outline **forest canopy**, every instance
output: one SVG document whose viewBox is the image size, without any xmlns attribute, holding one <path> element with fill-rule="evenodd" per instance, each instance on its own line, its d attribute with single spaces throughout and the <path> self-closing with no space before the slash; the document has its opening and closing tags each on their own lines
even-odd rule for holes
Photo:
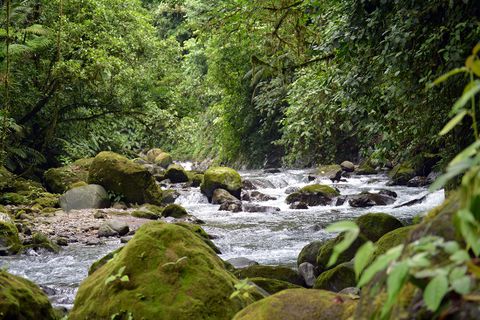
<svg viewBox="0 0 480 320">
<path fill-rule="evenodd" d="M 152 147 L 160 147 L 172 152 L 176 158 L 195 160 L 212 159 L 219 163 L 253 167 L 268 165 L 306 166 L 348 159 L 382 164 L 429 156 L 447 161 L 470 142 L 468 120 L 449 134 L 441 137 L 438 133 L 448 120 L 451 107 L 469 79 L 460 75 L 440 86 L 428 89 L 428 84 L 441 75 L 462 64 L 480 38 L 480 7 L 472 1 L 291 0 L 266 1 L 227 0 L 223 1 L 200 0 L 11 0 L 4 1 L 1 16 L 1 88 L 2 158 L 7 168 L 18 173 L 35 168 L 47 168 L 94 155 L 103 150 L 111 150 L 129 156 Z"/>
</svg>

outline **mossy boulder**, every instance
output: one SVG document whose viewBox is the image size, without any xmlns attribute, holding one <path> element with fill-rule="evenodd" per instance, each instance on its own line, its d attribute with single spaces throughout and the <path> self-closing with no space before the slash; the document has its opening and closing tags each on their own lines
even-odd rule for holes
<svg viewBox="0 0 480 320">
<path fill-rule="evenodd" d="M 342 170 L 341 166 L 337 164 L 333 164 L 329 165 L 322 165 L 318 167 L 316 171 L 319 176 L 322 177 L 330 177 L 335 175 L 338 171 Z"/>
<path fill-rule="evenodd" d="M 397 218 L 385 213 L 369 213 L 359 217 L 355 221 L 359 227 L 362 234 L 370 241 L 375 242 L 387 233 L 396 229 L 404 226 Z"/>
<path fill-rule="evenodd" d="M 146 156 L 146 160 L 148 160 L 150 162 L 154 162 L 157 157 L 164 152 L 162 149 L 158 148 L 154 148 L 147 151 Z"/>
<path fill-rule="evenodd" d="M 50 303 L 48 298 L 39 287 L 30 281 L 13 275 L 1 270 L 0 271 L 0 318 L 6 320 L 11 319 L 26 320 L 33 319 L 44 320 L 57 319 L 55 312 Z"/>
<path fill-rule="evenodd" d="M 320 248 L 317 256 L 316 263 L 317 271 L 321 272 L 345 262 L 349 262 L 355 255 L 358 248 L 368 240 L 366 237 L 361 234 L 359 236 L 352 244 L 350 247 L 341 254 L 339 256 L 334 266 L 327 267 L 330 257 L 333 252 L 333 248 L 340 242 L 343 240 L 343 234 L 339 234 L 336 238 L 326 241 Z"/>
<path fill-rule="evenodd" d="M 365 162 L 361 164 L 360 165 L 356 170 L 356 174 L 361 175 L 373 175 L 377 173 L 377 172 L 373 166 L 369 163 L 367 162 Z"/>
<path fill-rule="evenodd" d="M 3 194 L 0 196 L 0 204 L 7 205 L 26 205 L 30 204 L 30 200 L 24 195 L 17 193 L 12 192 L 8 192 Z"/>
<path fill-rule="evenodd" d="M 60 198 L 60 204 L 63 210 L 68 211 L 72 210 L 87 209 L 97 209 L 108 208 L 110 205 L 110 201 L 109 196 L 106 190 L 100 185 L 92 184 L 88 185 L 71 189 L 64 193 Z"/>
<path fill-rule="evenodd" d="M 165 173 L 165 177 L 171 181 L 173 183 L 181 183 L 188 182 L 189 180 L 188 174 L 182 166 L 177 164 L 173 164 L 169 165 Z"/>
<path fill-rule="evenodd" d="M 297 266 L 305 262 L 308 262 L 314 265 L 316 265 L 317 256 L 320 248 L 324 243 L 325 245 L 325 241 L 314 241 L 310 243 L 303 247 L 297 258 Z"/>
<path fill-rule="evenodd" d="M 203 182 L 200 187 L 201 187 L 201 192 L 206 195 L 210 202 L 212 198 L 213 192 L 217 189 L 225 189 L 238 199 L 240 199 L 241 195 L 242 182 L 241 177 L 238 172 L 233 169 L 226 167 L 212 167 L 205 171 L 204 176 Z"/>
<path fill-rule="evenodd" d="M 96 156 L 91 165 L 88 180 L 89 184 L 98 184 L 102 186 L 107 190 L 123 197 L 128 202 L 141 204 L 146 203 L 161 204 L 162 193 L 160 189 L 157 185 L 154 178 L 150 172 L 142 166 L 134 163 L 121 155 L 111 152 L 101 152 Z"/>
<path fill-rule="evenodd" d="M 103 257 L 93 263 L 90 267 L 88 271 L 88 275 L 90 276 L 92 274 L 97 270 L 104 265 L 110 260 L 114 258 L 123 248 L 124 247 L 121 247 L 107 254 Z"/>
<path fill-rule="evenodd" d="M 232 320 L 330 320 L 344 320 L 348 319 L 353 315 L 357 302 L 346 295 L 337 294 L 323 290 L 305 289 L 288 289 L 251 304 L 236 315 Z"/>
<path fill-rule="evenodd" d="M 32 235 L 32 246 L 35 248 L 42 248 L 51 252 L 53 252 L 57 253 L 60 251 L 60 247 L 45 235 L 43 233 L 37 232 Z"/>
<path fill-rule="evenodd" d="M 406 227 L 401 227 L 387 233 L 380 238 L 375 244 L 375 249 L 370 259 L 370 263 L 374 261 L 377 257 L 385 253 L 390 249 L 401 244 L 405 243 L 410 233 L 416 226 L 408 226 Z"/>
<path fill-rule="evenodd" d="M 339 265 L 332 269 L 326 271 L 320 274 L 317 278 L 314 285 L 314 289 L 322 289 L 335 292 L 338 292 L 345 288 L 352 287 L 356 285 L 355 273 L 353 267 L 353 263 L 347 262 Z"/>
<path fill-rule="evenodd" d="M 410 164 L 406 163 L 402 163 L 397 165 L 389 172 L 389 176 L 391 180 L 391 184 L 394 185 L 406 185 L 410 179 L 412 179 L 416 174 L 416 172 L 414 168 L 412 168 Z"/>
<path fill-rule="evenodd" d="M 163 168 L 169 168 L 167 167 L 173 163 L 173 161 L 172 157 L 169 153 L 163 152 L 157 156 L 154 160 L 153 162 L 157 165 Z"/>
<path fill-rule="evenodd" d="M 204 174 L 197 173 L 193 173 L 195 174 L 192 174 L 190 179 L 192 183 L 192 187 L 200 187 L 200 186 L 203 182 L 204 178 Z"/>
<path fill-rule="evenodd" d="M 138 218 L 145 219 L 153 220 L 157 220 L 161 217 L 159 215 L 150 211 L 146 210 L 134 210 L 133 212 L 132 210 L 131 216 Z"/>
<path fill-rule="evenodd" d="M 94 272 L 81 284 L 69 319 L 109 319 L 116 314 L 124 314 L 136 319 L 186 319 L 229 319 L 245 305 L 244 301 L 238 299 L 229 299 L 230 294 L 235 290 L 234 286 L 238 280 L 225 270 L 223 262 L 201 239 L 185 228 L 177 225 L 158 222 L 152 222 L 142 226 L 124 248 L 116 256 Z M 121 276 L 128 276 L 128 281 L 122 282 L 117 276 L 121 270 Z"/>
<path fill-rule="evenodd" d="M 331 187 L 326 185 L 316 184 L 312 184 L 314 185 L 309 185 L 302 188 L 299 191 L 289 194 L 286 199 L 287 204 L 297 203 L 304 203 L 310 206 L 327 205 L 331 203 L 334 197 L 341 195 L 338 191 Z"/>
<path fill-rule="evenodd" d="M 5 167 L 1 166 L 0 167 L 0 191 L 1 191 L 9 187 L 14 179 L 15 177 L 12 173 L 8 171 Z"/>
<path fill-rule="evenodd" d="M 174 223 L 177 225 L 187 229 L 192 232 L 196 235 L 210 247 L 215 253 L 220 254 L 221 254 L 221 252 L 215 244 L 211 241 L 211 237 L 208 233 L 204 231 L 204 229 L 197 225 L 189 223 L 183 222 L 177 222 L 179 223 Z"/>
<path fill-rule="evenodd" d="M 59 207 L 60 203 L 60 195 L 46 192 L 43 192 L 39 194 L 34 196 L 30 195 L 31 199 L 33 196 L 33 199 L 31 203 L 33 206 L 37 206 L 40 210 L 46 208 L 55 208 Z"/>
<path fill-rule="evenodd" d="M 70 189 L 73 184 L 81 182 L 86 182 L 88 177 L 89 168 L 93 161 L 93 158 L 87 158 L 85 159 L 80 159 L 69 165 L 63 167 L 57 168 L 52 168 L 48 170 L 44 173 L 44 179 L 48 190 L 54 193 L 60 194 Z"/>
<path fill-rule="evenodd" d="M 0 213 L 0 255 L 10 255 L 18 253 L 21 250 L 22 246 L 19 236 L 18 231 L 13 221 L 10 216 L 5 213 Z"/>
<path fill-rule="evenodd" d="M 303 286 L 305 285 L 304 280 L 296 271 L 287 267 L 283 266 L 252 265 L 248 267 L 240 269 L 235 270 L 234 273 L 239 279 L 249 278 L 259 278 L 257 277 L 280 280 L 291 283 L 296 285 Z"/>
<path fill-rule="evenodd" d="M 274 294 L 283 290 L 290 289 L 301 288 L 301 286 L 296 285 L 289 282 L 283 281 L 280 280 L 267 278 L 258 277 L 256 278 L 249 278 L 249 280 L 270 294 Z"/>
<path fill-rule="evenodd" d="M 163 217 L 184 218 L 182 217 L 188 216 L 188 211 L 187 213 L 186 209 L 179 205 L 175 204 L 169 204 L 163 209 L 162 214 Z"/>
</svg>

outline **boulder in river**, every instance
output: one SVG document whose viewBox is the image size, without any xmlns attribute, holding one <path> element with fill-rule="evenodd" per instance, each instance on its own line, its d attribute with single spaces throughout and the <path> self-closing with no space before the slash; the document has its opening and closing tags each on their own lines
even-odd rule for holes
<svg viewBox="0 0 480 320">
<path fill-rule="evenodd" d="M 369 207 L 377 205 L 382 206 L 392 204 L 396 201 L 395 198 L 389 196 L 384 194 L 376 193 L 363 192 L 357 195 L 350 196 L 348 201 L 350 206 L 355 207 Z"/>
<path fill-rule="evenodd" d="M 315 184 L 313 185 L 309 185 L 302 188 L 297 192 L 295 192 L 287 196 L 286 201 L 288 205 L 295 202 L 303 202 L 309 206 L 328 205 L 332 203 L 332 199 L 340 194 L 338 191 L 331 187 L 326 185 Z"/>
<path fill-rule="evenodd" d="M 257 190 L 257 188 L 254 183 L 250 180 L 246 179 L 248 180 L 244 180 L 242 184 L 244 190 Z"/>
<path fill-rule="evenodd" d="M 154 162 L 157 157 L 158 156 L 165 152 L 162 149 L 158 148 L 153 148 L 149 150 L 148 150 L 146 154 L 146 159 L 150 162 Z"/>
<path fill-rule="evenodd" d="M 92 184 L 75 188 L 69 190 L 60 197 L 60 205 L 64 211 L 76 210 L 81 209 L 99 209 L 106 208 L 110 206 L 110 202 L 109 197 L 107 191 L 103 187 L 99 185 Z"/>
<path fill-rule="evenodd" d="M 63 167 L 57 168 L 52 168 L 44 172 L 44 179 L 48 190 L 54 193 L 63 193 L 69 189 L 76 184 L 87 181 L 89 172 L 89 168 L 93 161 L 93 158 L 87 158 L 83 159 L 80 159 L 76 161 L 69 165 Z"/>
<path fill-rule="evenodd" d="M 142 226 L 120 252 L 83 281 L 78 291 L 73 308 L 69 316 L 70 320 L 85 319 L 110 319 L 112 315 L 117 314 L 134 319 L 156 319 L 160 320 L 175 319 L 180 320 L 201 319 L 222 320 L 231 318 L 246 304 L 242 297 L 229 299 L 238 280 L 225 269 L 223 262 L 204 241 L 186 228 L 173 224 L 158 222 L 151 222 Z"/>
<path fill-rule="evenodd" d="M 343 161 L 340 165 L 341 169 L 346 172 L 354 172 L 355 170 L 355 166 L 352 162 L 348 161 Z"/>
<path fill-rule="evenodd" d="M 322 289 L 335 292 L 338 292 L 348 287 L 355 287 L 356 283 L 355 273 L 353 267 L 353 263 L 347 262 L 339 265 L 335 267 L 320 274 L 316 280 L 314 286 L 315 289 Z"/>
<path fill-rule="evenodd" d="M 220 211 L 241 212 L 243 209 L 242 204 L 239 200 L 236 200 L 232 201 L 227 201 L 222 204 L 219 209 L 219 211 Z"/>
<path fill-rule="evenodd" d="M 125 222 L 118 220 L 110 220 L 112 221 L 108 221 L 101 225 L 98 231 L 98 237 L 105 237 L 122 236 L 126 235 L 129 231 L 129 227 Z"/>
<path fill-rule="evenodd" d="M 229 193 L 227 190 L 223 189 L 216 189 L 213 193 L 212 200 L 212 204 L 222 204 L 226 202 L 238 201 L 238 199 Z"/>
<path fill-rule="evenodd" d="M 250 192 L 250 199 L 253 201 L 264 201 L 277 200 L 277 198 L 260 192 L 255 190 L 255 191 Z"/>
<path fill-rule="evenodd" d="M 368 263 L 371 263 L 379 256 L 385 253 L 390 249 L 398 245 L 405 243 L 410 233 L 414 228 L 416 226 L 408 226 L 404 227 L 398 228 L 385 234 L 379 239 L 375 243 L 375 249 L 370 258 Z"/>
<path fill-rule="evenodd" d="M 5 255 L 10 255 L 18 253 L 21 250 L 22 246 L 21 242 L 19 238 L 18 231 L 13 221 L 8 214 L 4 213 L 0 213 L 0 256 Z"/>
<path fill-rule="evenodd" d="M 221 188 L 226 190 L 238 199 L 240 199 L 241 195 L 242 182 L 241 177 L 238 172 L 233 169 L 226 167 L 212 167 L 205 171 L 204 176 L 203 182 L 200 187 L 202 193 L 206 195 L 210 202 L 212 200 L 213 192 L 217 189 Z"/>
<path fill-rule="evenodd" d="M 318 240 L 320 241 L 314 241 L 310 243 L 303 247 L 297 258 L 297 266 L 305 262 L 308 262 L 314 265 L 316 265 L 317 256 L 320 248 L 326 243 L 326 241 L 322 241 Z"/>
<path fill-rule="evenodd" d="M 427 177 L 423 176 L 415 176 L 407 182 L 407 186 L 410 187 L 422 187 L 426 186 L 430 184 L 430 180 Z"/>
<path fill-rule="evenodd" d="M 287 289 L 302 288 L 302 287 L 285 281 L 274 279 L 268 278 L 256 277 L 254 278 L 249 278 L 249 281 L 253 283 L 262 289 L 266 291 L 266 293 L 270 294 L 270 295 Z"/>
<path fill-rule="evenodd" d="M 256 204 L 250 203 L 244 203 L 242 207 L 244 212 L 255 212 L 272 213 L 279 212 L 281 209 L 277 207 L 269 206 L 264 206 Z"/>
<path fill-rule="evenodd" d="M 244 268 L 235 270 L 234 273 L 239 279 L 260 277 L 280 280 L 295 284 L 295 285 L 304 286 L 305 284 L 303 278 L 294 270 L 287 267 L 280 266 L 255 265 Z"/>
<path fill-rule="evenodd" d="M 235 257 L 237 258 L 232 258 L 227 260 L 226 262 L 230 263 L 234 268 L 239 269 L 244 268 L 255 265 L 259 265 L 259 263 L 253 260 L 243 257 Z"/>
<path fill-rule="evenodd" d="M 298 267 L 298 271 L 299 273 L 303 278 L 307 287 L 313 287 L 315 283 L 316 275 L 316 269 L 314 265 L 308 262 L 302 262 Z"/>
<path fill-rule="evenodd" d="M 333 320 L 344 320 L 349 319 L 353 316 L 357 302 L 349 296 L 333 293 L 328 291 L 307 289 L 302 288 L 300 289 L 291 289 L 285 290 L 258 301 L 248 306 L 236 315 L 232 320 Z"/>
<path fill-rule="evenodd" d="M 188 182 L 189 180 L 188 174 L 182 166 L 178 164 L 173 164 L 169 165 L 165 173 L 165 177 L 171 181 L 173 183 L 181 183 Z"/>
<path fill-rule="evenodd" d="M 389 232 L 404 226 L 397 218 L 385 213 L 369 213 L 358 217 L 355 221 L 359 227 L 362 234 L 370 241 L 375 242 L 383 236 Z"/>
<path fill-rule="evenodd" d="M 348 262 L 353 259 L 357 251 L 368 239 L 362 234 L 354 241 L 350 247 L 341 254 L 339 256 L 336 263 L 333 266 L 327 267 L 330 257 L 333 253 L 333 249 L 337 244 L 343 240 L 344 235 L 340 233 L 336 238 L 328 240 L 321 246 L 318 252 L 316 262 L 317 271 L 321 273 L 322 272 L 329 269 L 329 268 L 333 268 L 341 263 Z"/>
<path fill-rule="evenodd" d="M 293 202 L 295 203 L 291 203 L 289 207 L 290 209 L 299 210 L 304 210 L 308 209 L 308 205 L 306 203 L 302 202 Z"/>
<path fill-rule="evenodd" d="M 389 173 L 390 181 L 391 186 L 392 185 L 406 185 L 410 179 L 412 179 L 415 175 L 415 170 L 406 163 L 396 165 Z"/>
<path fill-rule="evenodd" d="M 175 204 L 170 204 L 164 208 L 162 212 L 162 216 L 165 217 L 170 217 L 178 219 L 179 218 L 183 218 L 187 216 L 188 216 L 188 211 L 187 213 L 186 209 L 179 205 Z"/>
<path fill-rule="evenodd" d="M 36 285 L 29 280 L 10 274 L 5 271 L 0 269 L 0 317 L 3 319 L 24 319 L 53 320 L 58 319 L 57 315 L 52 307 L 48 298 L 44 292 Z"/>
<path fill-rule="evenodd" d="M 128 202 L 141 204 L 145 203 L 160 204 L 162 199 L 162 194 L 160 189 L 157 185 L 154 178 L 150 172 L 140 165 L 136 164 L 122 156 L 112 152 L 101 152 L 96 156 L 91 165 L 88 180 L 89 184 L 98 184 L 102 186 L 107 190 L 123 197 Z"/>
</svg>

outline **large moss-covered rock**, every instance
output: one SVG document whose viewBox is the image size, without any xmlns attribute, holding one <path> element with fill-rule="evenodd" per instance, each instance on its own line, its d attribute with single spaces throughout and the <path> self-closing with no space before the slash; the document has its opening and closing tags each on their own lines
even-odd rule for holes
<svg viewBox="0 0 480 320">
<path fill-rule="evenodd" d="M 359 227 L 362 234 L 370 241 L 375 242 L 387 233 L 398 228 L 403 227 L 403 224 L 396 218 L 388 214 L 384 213 L 368 213 L 354 220 Z"/>
<path fill-rule="evenodd" d="M 11 185 L 13 178 L 14 180 L 14 175 L 5 168 L 6 167 L 0 166 L 0 191 L 4 190 L 6 188 Z"/>
<path fill-rule="evenodd" d="M 161 190 L 157 185 L 154 178 L 150 172 L 139 164 L 136 164 L 122 156 L 112 152 L 101 152 L 95 158 L 91 165 L 88 180 L 89 184 L 98 184 L 102 186 L 107 190 L 122 196 L 127 202 L 142 204 L 144 203 L 161 204 Z"/>
<path fill-rule="evenodd" d="M 394 185 L 406 185 L 410 179 L 412 179 L 416 174 L 415 169 L 414 169 L 407 163 L 397 164 L 389 173 L 389 176 L 391 180 L 391 184 Z"/>
<path fill-rule="evenodd" d="M 242 182 L 241 177 L 238 172 L 233 169 L 225 167 L 212 167 L 205 171 L 203 181 L 201 185 L 201 192 L 207 196 L 210 201 L 213 195 L 213 192 L 217 189 L 224 189 L 230 192 L 234 196 L 239 200 L 241 195 Z"/>
<path fill-rule="evenodd" d="M 172 157 L 169 153 L 163 152 L 162 152 L 155 158 L 153 162 L 159 166 L 163 168 L 166 168 L 173 163 L 173 161 Z"/>
<path fill-rule="evenodd" d="M 331 187 L 326 185 L 316 184 L 312 184 L 314 185 L 309 185 L 302 188 L 297 192 L 292 193 L 287 196 L 286 200 L 287 204 L 290 204 L 298 202 L 304 203 L 310 206 L 327 205 L 331 203 L 334 197 L 341 195 L 338 191 Z"/>
<path fill-rule="evenodd" d="M 21 242 L 19 238 L 18 231 L 12 219 L 5 213 L 0 213 L 0 255 L 6 255 L 15 254 L 19 252 L 22 247 Z"/>
<path fill-rule="evenodd" d="M 48 170 L 44 173 L 44 179 L 47 187 L 49 191 L 60 194 L 66 191 L 71 188 L 71 186 L 80 182 L 87 182 L 89 168 L 93 161 L 93 158 L 87 158 L 85 159 L 80 159 L 69 165 L 63 167 L 57 168 L 52 168 Z"/>
<path fill-rule="evenodd" d="M 165 173 L 165 177 L 171 181 L 173 183 L 179 183 L 188 182 L 189 180 L 188 174 L 182 166 L 177 164 L 171 164 L 168 168 Z"/>
<path fill-rule="evenodd" d="M 375 244 L 375 249 L 370 259 L 370 263 L 374 261 L 377 257 L 385 253 L 390 249 L 398 245 L 405 243 L 410 233 L 416 226 L 408 226 L 406 227 L 401 227 L 387 233 L 380 238 Z"/>
<path fill-rule="evenodd" d="M 154 162 L 157 157 L 164 152 L 162 149 L 158 148 L 152 148 L 154 149 L 150 149 L 146 154 L 146 159 L 151 162 Z"/>
<path fill-rule="evenodd" d="M 152 222 L 142 226 L 124 248 L 116 256 L 94 272 L 81 284 L 69 319 L 109 319 L 116 314 L 130 315 L 134 319 L 189 319 L 230 319 L 245 303 L 239 299 L 228 299 L 238 280 L 225 270 L 223 262 L 202 240 L 184 227 L 158 222 Z M 128 275 L 128 281 L 120 281 L 120 276 Z"/>
<path fill-rule="evenodd" d="M 353 314 L 357 302 L 346 295 L 342 295 L 322 290 L 304 289 L 288 289 L 275 294 L 250 305 L 238 313 L 232 320 L 330 320 L 345 320 L 350 318 Z"/>
<path fill-rule="evenodd" d="M 354 258 L 356 252 L 361 245 L 367 241 L 367 238 L 361 234 L 359 236 L 352 244 L 350 247 L 341 254 L 339 256 L 335 265 L 328 267 L 327 266 L 334 247 L 344 239 L 342 233 L 335 238 L 327 241 L 321 246 L 318 253 L 316 262 L 316 266 L 319 272 L 325 271 L 329 268 L 332 268 L 342 263 L 347 262 Z"/>
<path fill-rule="evenodd" d="M 352 287 L 356 285 L 355 273 L 353 267 L 353 263 L 347 262 L 339 265 L 332 269 L 326 271 L 320 274 L 317 278 L 314 285 L 314 289 L 322 289 L 331 291 L 338 292 L 345 288 Z"/>
<path fill-rule="evenodd" d="M 45 235 L 45 234 L 37 232 L 32 235 L 32 246 L 35 248 L 42 248 L 51 252 L 53 252 L 57 253 L 60 251 L 60 247 Z"/>
<path fill-rule="evenodd" d="M 188 215 L 188 213 L 186 210 L 186 209 L 179 205 L 175 204 L 169 204 L 164 208 L 162 212 L 162 216 L 165 217 L 182 218 Z"/>
<path fill-rule="evenodd" d="M 215 244 L 210 240 L 211 238 L 212 237 L 199 226 L 198 225 L 184 222 L 178 222 L 174 224 L 182 227 L 187 229 L 192 232 L 196 235 L 203 241 L 213 250 L 218 254 L 221 254 L 221 252 Z"/>
<path fill-rule="evenodd" d="M 302 287 L 289 282 L 283 281 L 280 280 L 267 278 L 258 277 L 256 278 L 249 278 L 249 280 L 270 294 L 274 294 L 283 290 L 289 289 L 300 288 Z"/>
<path fill-rule="evenodd" d="M 304 280 L 297 272 L 287 267 L 281 266 L 254 265 L 244 268 L 235 270 L 234 274 L 240 279 L 249 278 L 257 278 L 259 277 L 279 280 L 291 283 L 296 285 L 303 286 L 305 285 Z"/>
<path fill-rule="evenodd" d="M 27 280 L 10 274 L 0 269 L 0 319 L 10 320 L 29 320 L 33 319 L 44 320 L 57 319 L 54 311 L 47 297 L 38 286 Z"/>
<path fill-rule="evenodd" d="M 297 266 L 305 262 L 312 263 L 310 264 L 316 265 L 317 256 L 320 248 L 325 242 L 326 241 L 314 241 L 310 243 L 303 247 L 297 258 Z"/>
</svg>

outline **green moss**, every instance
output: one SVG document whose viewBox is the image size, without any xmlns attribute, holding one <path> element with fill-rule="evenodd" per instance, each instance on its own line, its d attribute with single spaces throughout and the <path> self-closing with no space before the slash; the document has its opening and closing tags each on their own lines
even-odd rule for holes
<svg viewBox="0 0 480 320">
<path fill-rule="evenodd" d="M 4 194 L 0 196 L 0 203 L 6 205 L 28 205 L 30 202 L 26 196 L 16 193 L 4 193 Z"/>
<path fill-rule="evenodd" d="M 253 265 L 242 269 L 238 269 L 233 273 L 240 279 L 249 278 L 259 278 L 257 277 L 280 280 L 291 283 L 296 285 L 303 286 L 304 282 L 303 278 L 295 271 L 287 267 L 281 266 Z"/>
<path fill-rule="evenodd" d="M 90 168 L 90 172 L 88 178 L 88 183 L 102 185 L 105 189 L 116 194 L 122 195 L 127 202 L 141 204 L 146 203 L 161 204 L 161 190 L 157 185 L 151 173 L 146 169 L 140 165 L 136 164 L 122 156 L 112 152 L 101 152 L 95 158 Z"/>
<path fill-rule="evenodd" d="M 228 299 L 238 281 L 224 269 L 223 263 L 204 242 L 185 228 L 172 224 L 152 222 L 142 226 L 124 248 L 111 260 L 93 273 L 81 284 L 72 310 L 69 316 L 69 320 L 84 319 L 110 319 L 112 315 L 124 311 L 131 314 L 134 319 L 181 319 L 229 319 L 245 305 L 244 301 L 237 299 Z M 107 278 L 118 272 L 120 268 L 124 268 L 123 275 L 128 275 L 129 282 L 114 281 L 106 284 Z"/>
<path fill-rule="evenodd" d="M 264 290 L 270 294 L 274 294 L 283 290 L 289 289 L 300 288 L 302 288 L 299 286 L 288 282 L 275 279 L 264 278 L 260 277 L 259 277 L 248 279 Z"/>
<path fill-rule="evenodd" d="M 70 165 L 58 168 L 54 168 L 47 170 L 44 174 L 44 179 L 47 186 L 50 192 L 61 194 L 70 189 L 71 185 L 79 182 L 83 182 L 87 181 L 88 176 L 89 168 L 93 161 L 93 158 L 87 158 L 85 159 L 81 159 L 76 161 Z"/>
<path fill-rule="evenodd" d="M 407 163 L 403 163 L 396 166 L 389 172 L 389 176 L 392 181 L 394 185 L 403 185 L 405 184 L 411 179 L 415 176 L 415 170 Z"/>
<path fill-rule="evenodd" d="M 163 209 L 162 207 L 150 204 L 147 204 L 142 207 L 147 209 L 147 210 L 156 214 L 160 217 L 163 211 Z"/>
<path fill-rule="evenodd" d="M 52 241 L 45 235 L 41 233 L 34 233 L 32 236 L 32 246 L 36 248 L 43 248 L 49 251 L 57 253 L 60 251 L 60 247 Z"/>
<path fill-rule="evenodd" d="M 131 216 L 138 218 L 146 219 L 155 220 L 159 219 L 160 216 L 157 214 L 150 211 L 140 210 L 136 210 L 131 213 Z"/>
<path fill-rule="evenodd" d="M 186 209 L 179 205 L 175 204 L 169 204 L 163 209 L 162 214 L 163 217 L 167 217 L 180 218 L 184 217 L 188 215 L 188 213 L 186 210 Z"/>
<path fill-rule="evenodd" d="M 204 180 L 204 174 L 202 174 L 196 173 L 192 175 L 190 179 L 192 182 L 192 187 L 200 187 Z"/>
<path fill-rule="evenodd" d="M 111 252 L 106 255 L 92 264 L 89 269 L 88 274 L 89 276 L 95 272 L 97 270 L 104 265 L 109 261 L 113 259 L 123 248 L 122 246 L 114 251 Z"/>
<path fill-rule="evenodd" d="M 153 162 L 158 165 L 164 168 L 166 168 L 173 163 L 173 161 L 172 157 L 169 153 L 163 152 L 162 152 L 155 158 Z"/>
<path fill-rule="evenodd" d="M 16 227 L 13 222 L 7 214 L 0 213 L 0 250 L 6 254 L 15 254 L 19 252 L 22 248 L 21 242 L 19 238 L 18 231 Z"/>
<path fill-rule="evenodd" d="M 81 187 L 89 185 L 84 181 L 79 181 L 74 183 L 73 183 L 67 188 L 72 189 L 76 188 Z"/>
<path fill-rule="evenodd" d="M 318 253 L 320 248 L 325 242 L 326 241 L 314 241 L 303 247 L 297 258 L 297 263 L 298 267 L 301 263 L 306 262 L 308 262 L 314 265 L 316 265 L 316 261 Z"/>
<path fill-rule="evenodd" d="M 59 207 L 59 195 L 45 192 L 45 193 L 40 194 L 38 198 L 36 198 L 32 201 L 32 205 L 38 205 L 41 209 L 46 208 Z"/>
<path fill-rule="evenodd" d="M 313 185 L 309 185 L 304 187 L 300 189 L 300 192 L 311 193 L 320 193 L 325 195 L 326 196 L 332 197 L 340 195 L 338 191 L 331 187 L 326 185 L 314 184 Z"/>
<path fill-rule="evenodd" d="M 204 229 L 197 225 L 183 222 L 179 222 L 174 224 L 185 228 L 192 232 L 205 242 L 215 253 L 220 254 L 221 254 L 221 252 L 218 248 L 210 239 L 210 237 L 208 233 L 204 231 Z"/>
<path fill-rule="evenodd" d="M 414 228 L 414 226 L 408 226 L 406 227 L 402 227 L 394 230 L 382 236 L 375 244 L 375 250 L 372 255 L 370 259 L 370 263 L 374 261 L 377 257 L 387 252 L 389 249 L 401 244 L 405 243 L 410 233 Z"/>
<path fill-rule="evenodd" d="M 315 289 L 322 289 L 337 292 L 345 288 L 350 287 L 355 287 L 356 284 L 355 273 L 353 269 L 353 264 L 349 262 L 338 265 L 332 269 L 326 271 L 320 274 L 316 280 L 314 286 Z"/>
<path fill-rule="evenodd" d="M 146 155 L 146 159 L 151 162 L 154 162 L 157 157 L 164 152 L 162 149 L 158 148 L 153 148 L 148 151 Z"/>
<path fill-rule="evenodd" d="M 164 176 L 172 182 L 175 183 L 189 182 L 189 178 L 186 171 L 185 170 L 181 165 L 175 164 L 171 164 L 168 168 Z"/>
<path fill-rule="evenodd" d="M 322 290 L 306 289 L 288 289 L 268 297 L 250 305 L 238 313 L 232 320 L 330 320 L 344 320 L 349 319 L 353 315 L 357 302 L 346 295 L 341 295 Z"/>
<path fill-rule="evenodd" d="M 317 258 L 316 262 L 317 268 L 321 271 L 327 270 L 328 262 L 335 246 L 336 245 L 343 240 L 343 235 L 338 235 L 336 238 L 326 241 L 325 244 L 320 247 Z M 342 253 L 338 258 L 336 264 L 330 267 L 330 269 L 342 263 L 350 261 L 354 257 L 356 252 L 361 245 L 367 241 L 367 238 L 361 234 L 360 235 L 347 250 Z"/>
<path fill-rule="evenodd" d="M 10 274 L 4 271 L 0 270 L 0 319 L 38 319 L 45 320 L 56 319 L 55 313 L 47 297 L 38 286 L 27 280 Z"/>
<path fill-rule="evenodd" d="M 357 174 L 360 175 L 372 175 L 377 173 L 377 172 L 368 162 L 364 162 L 366 163 L 361 164 L 357 170 L 356 171 Z"/>
<path fill-rule="evenodd" d="M 14 175 L 8 171 L 5 167 L 1 166 L 0 167 L 0 191 L 2 191 L 11 185 L 12 182 L 14 178 Z"/>
<path fill-rule="evenodd" d="M 205 171 L 203 183 L 201 185 L 201 192 L 203 193 L 211 200 L 214 190 L 219 188 L 224 189 L 228 191 L 237 198 L 240 199 L 240 195 L 242 186 L 242 182 L 241 177 L 238 172 L 230 168 L 226 167 L 213 167 Z"/>
<path fill-rule="evenodd" d="M 368 213 L 356 219 L 355 221 L 359 227 L 362 234 L 365 235 L 368 240 L 375 242 L 379 239 L 385 234 L 395 229 L 403 227 L 403 224 L 399 220 L 392 216 L 388 214 L 384 213 Z"/>
</svg>

